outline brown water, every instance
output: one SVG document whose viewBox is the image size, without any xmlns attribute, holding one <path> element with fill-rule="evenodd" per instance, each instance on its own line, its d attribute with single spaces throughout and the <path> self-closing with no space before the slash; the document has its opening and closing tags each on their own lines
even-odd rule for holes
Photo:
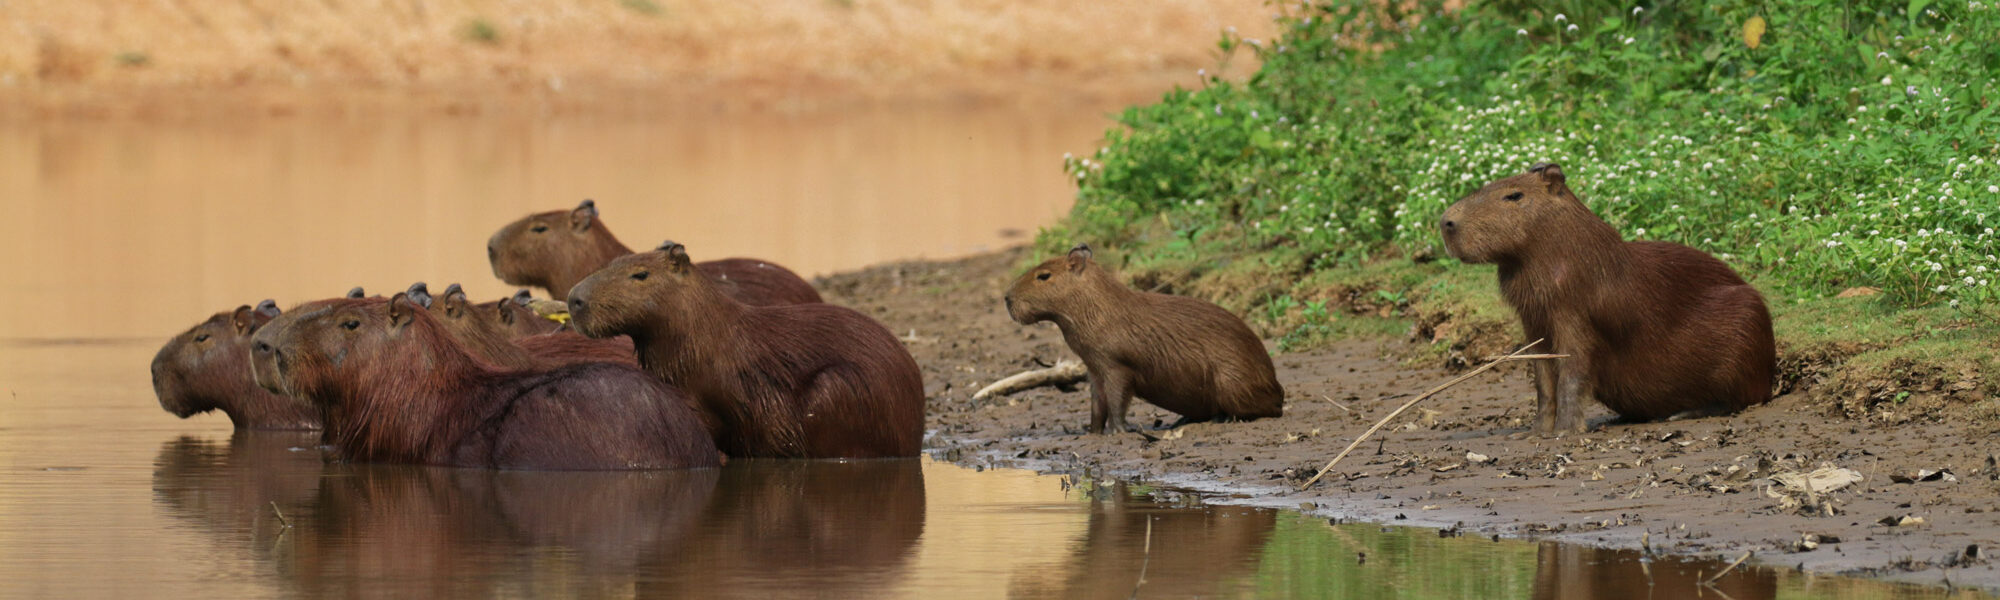
<svg viewBox="0 0 2000 600">
<path fill-rule="evenodd" d="M 667 235 L 714 255 L 754 254 L 816 273 L 888 259 L 959 254 L 1009 242 L 1005 230 L 1031 231 L 1064 210 L 1069 190 L 1056 162 L 1062 151 L 1085 152 L 1106 123 L 1093 115 L 883 112 L 832 119 L 698 118 L 646 123 L 547 121 L 262 121 L 249 125 L 48 124 L 0 130 L 0 197 L 6 200 L 0 330 L 0 597 L 694 597 L 985 598 L 1268 597 L 1434 598 L 1942 597 L 1943 590 L 1745 568 L 1698 592 L 1694 580 L 1720 564 L 1559 545 L 1443 536 L 1434 531 L 1341 524 L 1268 509 L 1206 505 L 1194 496 L 1136 485 L 1000 470 L 981 472 L 927 460 L 860 462 L 738 461 L 721 470 L 654 473 L 521 473 L 322 463 L 313 435 L 233 433 L 220 414 L 179 421 L 156 407 L 146 365 L 164 339 L 218 309 L 273 296 L 285 303 L 339 293 L 354 284 L 397 290 L 413 280 L 460 281 L 481 295 L 506 293 L 487 273 L 480 245 L 492 229 L 524 212 L 597 198 L 608 223 L 636 246 Z"/>
</svg>

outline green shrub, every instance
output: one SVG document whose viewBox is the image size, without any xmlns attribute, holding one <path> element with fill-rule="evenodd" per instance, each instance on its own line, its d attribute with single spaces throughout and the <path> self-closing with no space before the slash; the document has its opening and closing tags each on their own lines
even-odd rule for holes
<svg viewBox="0 0 2000 600">
<path fill-rule="evenodd" d="M 1210 81 L 1124 112 L 1100 153 L 1065 161 L 1081 190 L 1069 223 L 1047 233 L 1131 243 L 1137 261 L 1173 240 L 1138 240 L 1143 227 L 1166 220 L 1186 233 L 1238 225 L 1232 244 L 1302 253 L 1306 268 L 1329 268 L 1395 252 L 1410 256 L 1443 254 L 1432 224 L 1444 208 L 1483 183 L 1546 160 L 1561 163 L 1584 201 L 1630 238 L 1677 241 L 1710 251 L 1787 293 L 1823 296 L 1851 286 L 1878 286 L 1901 306 L 1984 304 L 1996 300 L 2000 176 L 2000 7 L 1979 1 L 1845 2 L 1830 0 L 1718 0 L 1620 5 L 1591 2 L 1480 1 L 1452 12 L 1433 0 L 1407 15 L 1374 0 L 1291 5 L 1279 41 L 1224 39 L 1223 45 L 1253 47 L 1265 64 L 1248 82 Z"/>
</svg>

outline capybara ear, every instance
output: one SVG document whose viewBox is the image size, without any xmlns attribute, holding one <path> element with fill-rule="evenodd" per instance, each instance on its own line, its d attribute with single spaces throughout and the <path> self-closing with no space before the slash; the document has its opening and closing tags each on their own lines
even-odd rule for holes
<svg viewBox="0 0 2000 600">
<path fill-rule="evenodd" d="M 281 309 L 278 307 L 273 299 L 265 299 L 255 306 L 255 311 L 267 319 L 274 318 L 281 315 Z"/>
<path fill-rule="evenodd" d="M 462 316 L 467 307 L 468 302 L 465 294 L 458 283 L 451 283 L 444 292 L 444 304 L 447 315 L 454 317 Z"/>
<path fill-rule="evenodd" d="M 417 282 L 410 285 L 403 295 L 407 295 L 409 300 L 425 309 L 429 309 L 432 305 L 434 301 L 433 297 L 429 291 L 425 282 Z"/>
<path fill-rule="evenodd" d="M 238 335 L 248 334 L 254 327 L 255 321 L 256 309 L 249 305 L 244 305 L 239 307 L 233 312 L 231 320 L 233 326 Z"/>
<path fill-rule="evenodd" d="M 521 306 L 526 307 L 530 306 L 533 299 L 530 290 L 524 288 L 518 290 L 516 294 L 512 297 L 512 301 Z"/>
<path fill-rule="evenodd" d="M 1070 250 L 1067 257 L 1069 267 L 1072 272 L 1081 272 L 1086 264 L 1088 264 L 1092 257 L 1092 252 L 1088 245 L 1084 243 L 1079 243 Z"/>
<path fill-rule="evenodd" d="M 1529 171 L 1539 174 L 1544 180 L 1552 191 L 1565 183 L 1565 176 L 1559 164 L 1549 162 L 1545 162 L 1532 165 Z"/>
<path fill-rule="evenodd" d="M 570 213 L 570 223 L 573 230 L 579 232 L 587 231 L 592 225 L 599 214 L 592 199 L 585 199 Z"/>
<path fill-rule="evenodd" d="M 508 325 L 512 325 L 514 321 L 513 311 L 507 309 L 506 306 L 510 299 L 503 299 L 495 306 L 497 307 L 498 317 L 503 324 Z"/>
<path fill-rule="evenodd" d="M 346 297 L 350 299 L 359 299 L 365 297 L 365 292 L 362 286 L 355 286 L 347 292 Z"/>
<path fill-rule="evenodd" d="M 415 311 L 425 309 L 417 305 L 408 293 L 398 293 L 389 301 L 388 312 L 391 327 L 399 329 L 407 325 L 414 320 Z"/>
<path fill-rule="evenodd" d="M 692 263 L 686 251 L 685 246 L 671 240 L 666 240 L 658 248 L 658 250 L 664 252 L 670 264 L 678 269 L 687 267 Z"/>
</svg>

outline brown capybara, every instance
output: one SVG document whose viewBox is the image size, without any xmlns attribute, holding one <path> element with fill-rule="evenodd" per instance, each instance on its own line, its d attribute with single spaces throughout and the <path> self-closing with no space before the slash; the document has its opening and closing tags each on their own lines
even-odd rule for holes
<svg viewBox="0 0 2000 600">
<path fill-rule="evenodd" d="M 229 417 L 237 429 L 315 430 L 320 428 L 317 411 L 308 406 L 260 388 L 253 380 L 249 362 L 251 335 L 281 312 L 272 300 L 266 300 L 253 307 L 247 305 L 219 313 L 168 341 L 151 363 L 152 382 L 162 409 L 182 418 L 217 409 Z"/>
<path fill-rule="evenodd" d="M 1024 273 L 1006 292 L 1005 304 L 1011 318 L 1024 325 L 1053 320 L 1059 327 L 1068 346 L 1083 360 L 1091 386 L 1092 414 L 1087 430 L 1094 433 L 1136 431 L 1125 417 L 1133 395 L 1182 416 L 1176 425 L 1218 419 L 1244 420 L 1281 416 L 1284 395 L 1269 354 L 1259 339 L 1239 317 L 1211 303 L 1196 299 L 1132 290 L 1095 262 L 1088 246 L 1080 243 L 1064 256 L 1047 260 Z"/>
<path fill-rule="evenodd" d="M 554 300 L 562 301 L 575 284 L 616 258 L 632 254 L 600 221 L 593 200 L 584 200 L 577 208 L 567 211 L 552 211 L 530 215 L 505 226 L 490 238 L 487 249 L 494 275 L 510 285 L 524 285 L 544 288 Z M 760 306 L 822 302 L 812 285 L 785 267 L 757 259 L 730 258 L 700 263 L 695 269 L 715 281 L 719 290 L 743 304 Z"/>
<path fill-rule="evenodd" d="M 622 336 L 600 340 L 565 331 L 513 337 L 513 330 L 494 312 L 470 303 L 458 284 L 449 285 L 441 299 L 434 299 L 423 282 L 412 284 L 406 293 L 419 305 L 426 307 L 447 333 L 470 353 L 496 366 L 513 368 L 550 367 L 589 362 L 612 362 L 637 367 L 637 362 L 630 339 Z M 499 304 L 516 306 L 512 300 L 502 300 Z M 536 320 L 553 323 L 535 316 Z"/>
<path fill-rule="evenodd" d="M 367 297 L 364 288 L 361 286 L 355 286 L 348 291 L 345 296 L 346 298 L 355 299 L 359 299 Z"/>
<path fill-rule="evenodd" d="M 1496 263 L 1502 295 L 1517 313 L 1529 340 L 1545 340 L 1536 350 L 1569 355 L 1565 359 L 1536 361 L 1537 414 L 1534 435 L 1557 435 L 1585 430 L 1582 408 L 1595 398 L 1626 420 L 1653 420 L 1685 413 L 1716 414 L 1734 411 L 1769 400 L 1777 361 L 1771 321 L 1761 294 L 1724 263 L 1697 249 L 1667 242 L 1628 242 L 1573 195 L 1558 164 L 1536 164 L 1529 172 L 1491 182 L 1447 209 L 1439 224 L 1448 253 L 1466 263 Z"/>
<path fill-rule="evenodd" d="M 692 264 L 683 246 L 669 241 L 660 250 L 622 257 L 579 283 L 568 300 L 572 326 L 588 337 L 631 336 L 644 369 L 695 397 L 719 445 L 732 457 L 845 458 L 915 456 L 923 436 L 925 395 L 918 365 L 892 333 L 868 316 L 844 307 L 817 303 L 762 307 L 746 305 L 725 295 Z"/>
<path fill-rule="evenodd" d="M 400 293 L 388 301 L 340 300 L 283 314 L 254 334 L 253 353 L 272 357 L 254 364 L 273 366 L 276 390 L 319 407 L 325 434 L 338 456 L 351 461 L 409 463 L 439 466 L 550 470 L 602 470 L 718 467 L 723 461 L 686 396 L 636 368 L 608 363 L 589 363 L 546 369 L 506 369 L 489 366 L 460 347 L 427 311 Z"/>
</svg>

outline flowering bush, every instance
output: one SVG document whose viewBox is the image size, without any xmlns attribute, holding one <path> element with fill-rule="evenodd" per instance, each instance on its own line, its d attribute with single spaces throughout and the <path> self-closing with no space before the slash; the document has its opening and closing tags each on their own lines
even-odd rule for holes
<svg viewBox="0 0 2000 600">
<path fill-rule="evenodd" d="M 1213 226 L 1241 225 L 1243 243 L 1303 252 L 1310 267 L 1323 268 L 1393 248 L 1408 254 L 1440 254 L 1433 222 L 1446 206 L 1484 183 L 1546 160 L 1561 163 L 1583 200 L 1629 238 L 1675 241 L 1707 250 L 1788 291 L 1822 295 L 1852 286 L 1878 286 L 1904 306 L 1993 303 L 2000 255 L 2000 113 L 2000 10 L 1981 1 L 1884 3 L 1825 0 L 1716 0 L 1617 7 L 1608 3 L 1492 1 L 1448 11 L 1436 0 L 1409 14 L 1373 0 L 1287 5 L 1284 37 L 1270 44 L 1224 38 L 1224 45 L 1254 47 L 1265 63 L 1258 74 L 1241 84 L 1212 79 L 1201 90 L 1171 92 L 1160 103 L 1128 109 L 1097 155 L 1065 160 L 1081 187 L 1070 227 L 1111 236 L 1154 218 Z"/>
</svg>

